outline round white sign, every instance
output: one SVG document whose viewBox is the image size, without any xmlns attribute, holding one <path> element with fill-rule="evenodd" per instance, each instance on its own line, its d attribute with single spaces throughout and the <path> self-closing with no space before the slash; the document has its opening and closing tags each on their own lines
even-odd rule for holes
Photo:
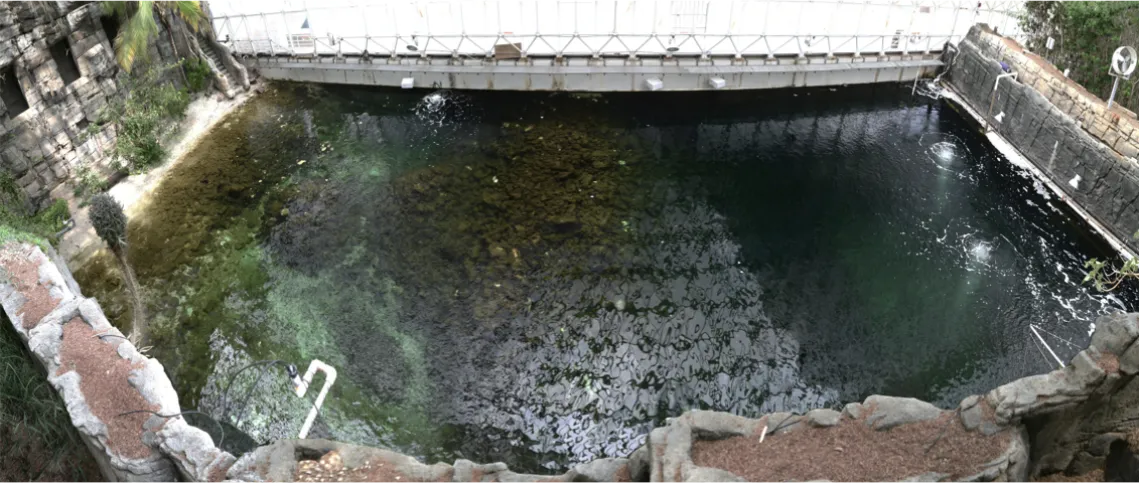
<svg viewBox="0 0 1140 483">
<path fill-rule="evenodd" d="M 1117 49 L 1113 54 L 1111 64 L 1111 69 L 1114 74 L 1124 77 L 1128 77 L 1135 70 L 1137 63 L 1137 54 L 1136 50 L 1129 46 L 1124 46 Z"/>
</svg>

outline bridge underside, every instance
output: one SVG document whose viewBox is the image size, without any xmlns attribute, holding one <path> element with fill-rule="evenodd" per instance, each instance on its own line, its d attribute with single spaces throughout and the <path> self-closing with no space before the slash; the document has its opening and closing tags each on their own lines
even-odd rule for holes
<svg viewBox="0 0 1140 483">
<path fill-rule="evenodd" d="M 931 76 L 942 64 L 937 53 L 912 55 L 750 58 L 731 59 L 669 58 L 573 58 L 535 57 L 505 61 L 492 59 L 408 56 L 371 58 L 361 57 L 251 57 L 244 59 L 246 65 L 259 71 L 267 79 L 322 83 L 398 87 L 531 91 L 574 91 L 599 92 L 733 90 L 846 85 L 888 82 L 908 82 L 920 77 Z"/>
</svg>

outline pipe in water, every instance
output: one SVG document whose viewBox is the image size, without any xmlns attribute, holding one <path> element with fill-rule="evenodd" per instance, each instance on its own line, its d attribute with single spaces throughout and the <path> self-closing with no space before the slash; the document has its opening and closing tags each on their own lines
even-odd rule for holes
<svg viewBox="0 0 1140 483">
<path fill-rule="evenodd" d="M 1056 361 L 1059 364 L 1060 368 L 1064 368 L 1065 366 L 1064 362 L 1063 362 L 1041 336 L 1038 332 L 1036 326 L 1031 324 L 1029 327 L 1038 340 L 1041 342 Z"/>
<path fill-rule="evenodd" d="M 321 406 L 330 388 L 335 381 L 337 376 L 337 372 L 335 368 L 318 360 L 313 359 L 310 364 L 306 372 L 299 382 L 295 381 L 294 386 L 294 391 L 298 397 L 304 397 L 317 371 L 325 373 L 325 381 L 304 422 L 298 436 L 299 439 L 305 439 L 313 424 Z"/>
</svg>

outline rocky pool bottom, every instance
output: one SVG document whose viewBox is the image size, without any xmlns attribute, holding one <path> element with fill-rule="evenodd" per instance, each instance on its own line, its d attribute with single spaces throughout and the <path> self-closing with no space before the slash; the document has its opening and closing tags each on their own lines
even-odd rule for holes
<svg viewBox="0 0 1140 483">
<path fill-rule="evenodd" d="M 465 460 L 427 465 L 396 452 L 323 440 L 286 440 L 262 447 L 240 459 L 229 471 L 227 476 L 248 481 L 822 481 L 1026 481 L 1042 477 L 1075 476 L 1084 481 L 1130 481 L 1137 476 L 1137 428 L 1133 419 L 1137 406 L 1137 313 L 1101 317 L 1091 344 L 1063 369 L 1010 382 L 982 395 L 969 396 L 949 411 L 916 399 L 872 395 L 861 403 L 847 403 L 841 411 L 820 408 L 801 415 L 784 412 L 767 414 L 755 419 L 714 411 L 687 411 L 651 432 L 645 444 L 625 458 L 600 459 L 577 465 L 563 474 L 518 474 L 502 463 L 480 464 Z"/>
<path fill-rule="evenodd" d="M 519 471 L 547 472 L 606 456 L 625 456 L 643 444 L 645 433 L 688 408 L 717 409 L 745 415 L 832 407 L 876 393 L 918 397 L 948 408 L 967 395 L 1051 367 L 1028 338 L 1028 322 L 1043 325 L 1064 358 L 1088 341 L 1096 315 L 1135 306 L 1130 292 L 1102 296 L 1079 284 L 1085 258 L 1107 254 L 1061 203 L 990 150 L 953 112 L 892 87 L 717 96 L 671 95 L 649 104 L 634 96 L 474 95 L 280 85 L 249 102 L 210 134 L 173 169 L 129 227 L 131 256 L 153 315 L 153 355 L 165 365 L 186 409 L 198 409 L 236 428 L 226 445 L 236 453 L 294 436 L 311 403 L 290 395 L 283 364 L 322 359 L 341 371 L 312 435 L 389 448 L 429 461 L 503 460 Z M 125 330 L 131 314 L 111 259 L 98 256 L 76 273 L 85 292 L 100 299 L 112 320 Z"/>
</svg>

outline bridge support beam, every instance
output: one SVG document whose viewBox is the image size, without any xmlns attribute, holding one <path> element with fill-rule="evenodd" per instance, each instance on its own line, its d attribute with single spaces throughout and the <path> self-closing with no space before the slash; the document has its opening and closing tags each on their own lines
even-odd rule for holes
<svg viewBox="0 0 1140 483">
<path fill-rule="evenodd" d="M 917 77 L 931 76 L 942 64 L 934 53 L 929 56 L 886 56 L 882 57 L 826 56 L 726 59 L 672 58 L 597 58 L 585 57 L 531 58 L 506 62 L 469 61 L 444 58 L 399 57 L 382 64 L 363 62 L 351 57 L 337 63 L 316 59 L 301 59 L 265 57 L 246 59 L 247 64 L 269 79 L 320 83 L 403 87 L 407 78 L 415 78 L 415 87 L 484 90 L 615 92 L 644 91 L 687 91 L 729 89 L 758 89 L 829 86 L 889 82 L 911 82 Z"/>
</svg>

